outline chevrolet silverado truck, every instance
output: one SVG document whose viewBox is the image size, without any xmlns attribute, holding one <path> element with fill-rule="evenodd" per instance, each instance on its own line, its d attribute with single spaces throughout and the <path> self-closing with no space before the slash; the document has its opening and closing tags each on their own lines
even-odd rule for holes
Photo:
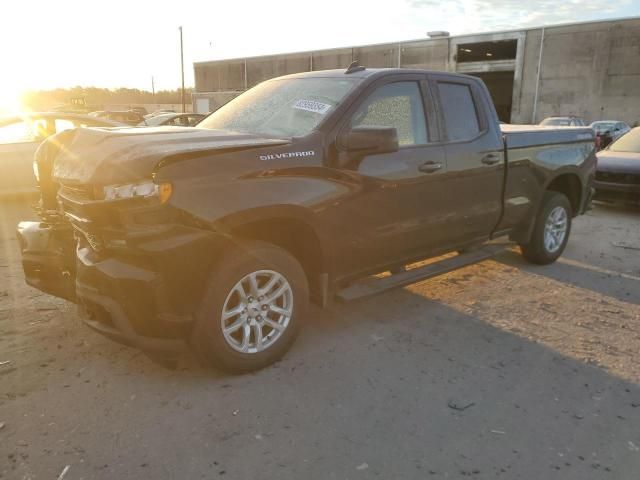
<svg viewBox="0 0 640 480">
<path fill-rule="evenodd" d="M 195 128 L 167 127 L 144 129 L 81 128 L 57 134 L 41 146 L 34 161 L 42 196 L 38 209 L 42 221 L 19 223 L 18 232 L 27 284 L 78 304 L 84 323 L 106 336 L 158 356 L 189 347 L 202 362 L 232 372 L 248 372 L 272 364 L 288 350 L 302 326 L 309 301 L 325 306 L 335 300 L 351 300 L 408 284 L 490 257 L 497 248 L 489 242 L 502 236 L 519 245 L 525 258 L 537 264 L 550 264 L 562 254 L 569 237 L 572 219 L 589 208 L 596 162 L 594 132 L 589 128 L 558 128 L 500 125 L 486 85 L 477 78 L 458 74 L 400 69 L 369 69 L 352 64 L 350 69 L 301 73 L 270 80 L 252 88 L 206 118 Z M 444 259 L 410 268 L 404 267 L 436 256 Z"/>
</svg>

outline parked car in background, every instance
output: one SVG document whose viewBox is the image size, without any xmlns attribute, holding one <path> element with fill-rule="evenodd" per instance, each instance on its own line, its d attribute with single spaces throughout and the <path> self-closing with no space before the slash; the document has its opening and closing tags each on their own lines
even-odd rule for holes
<svg viewBox="0 0 640 480">
<path fill-rule="evenodd" d="M 640 127 L 633 129 L 613 143 L 606 149 L 598 152 L 597 157 L 598 161 L 594 185 L 596 189 L 596 199 L 604 201 L 640 204 Z"/>
<path fill-rule="evenodd" d="M 145 118 L 149 118 L 154 117 L 158 115 L 166 114 L 171 113 L 176 113 L 175 110 L 171 109 L 159 109 L 149 114 L 145 115 Z"/>
<path fill-rule="evenodd" d="M 141 114 L 132 110 L 128 110 L 126 111 L 99 111 L 93 112 L 89 115 L 98 118 L 113 121 L 129 125 L 136 126 L 140 124 L 145 122 L 145 117 Z"/>
<path fill-rule="evenodd" d="M 599 148 L 603 149 L 631 130 L 631 129 L 627 123 L 621 121 L 604 120 L 593 122 L 590 126 L 595 130 L 596 135 L 600 140 Z"/>
<path fill-rule="evenodd" d="M 586 126 L 586 122 L 582 119 L 578 117 L 574 116 L 552 116 L 544 119 L 540 124 L 542 126 L 556 126 L 575 127 L 579 127 Z"/>
<path fill-rule="evenodd" d="M 130 110 L 140 114 L 144 116 L 148 115 L 148 113 L 149 113 L 145 107 L 138 106 L 136 107 L 131 107 Z"/>
<path fill-rule="evenodd" d="M 63 104 L 47 109 L 50 111 L 60 113 L 66 113 L 86 115 L 92 111 L 91 106 L 86 105 L 72 104 Z M 92 109 L 95 110 L 95 107 Z"/>
<path fill-rule="evenodd" d="M 148 118 L 147 117 L 144 124 L 138 126 L 181 126 L 190 127 L 194 126 L 202 120 L 207 115 L 194 113 L 183 114 L 171 113 L 167 113 Z"/>
<path fill-rule="evenodd" d="M 104 119 L 100 119 L 84 115 L 51 112 L 47 113 L 31 113 L 0 118 L 0 194 L 16 194 L 34 192 L 38 189 L 33 170 L 34 153 L 42 141 L 53 134 L 78 127 L 108 127 L 123 126 L 123 124 Z"/>
</svg>

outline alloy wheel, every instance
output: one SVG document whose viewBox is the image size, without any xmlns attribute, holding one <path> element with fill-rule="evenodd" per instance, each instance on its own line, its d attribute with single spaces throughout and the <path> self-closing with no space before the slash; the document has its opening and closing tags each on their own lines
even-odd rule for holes
<svg viewBox="0 0 640 480">
<path fill-rule="evenodd" d="M 229 346 L 240 353 L 251 354 L 262 352 L 274 344 L 283 334 L 290 322 L 293 311 L 293 291 L 287 279 L 281 274 L 272 270 L 260 270 L 248 274 L 235 284 L 227 296 L 223 306 L 221 318 L 221 326 L 225 340 Z"/>
<path fill-rule="evenodd" d="M 568 215 L 566 209 L 561 206 L 556 206 L 549 214 L 545 223 L 544 234 L 544 246 L 548 253 L 555 253 L 560 249 L 566 237 L 568 225 Z"/>
</svg>

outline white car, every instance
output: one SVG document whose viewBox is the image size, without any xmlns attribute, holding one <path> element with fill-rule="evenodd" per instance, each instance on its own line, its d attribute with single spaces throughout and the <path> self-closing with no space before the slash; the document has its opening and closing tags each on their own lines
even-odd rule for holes
<svg viewBox="0 0 640 480">
<path fill-rule="evenodd" d="M 37 183 L 33 170 L 34 154 L 41 142 L 49 136 L 62 131 L 80 127 L 113 127 L 122 126 L 122 124 L 115 122 L 82 115 L 52 112 L 48 113 L 31 113 L 6 117 L 0 117 L 0 195 L 12 194 L 25 194 L 37 191 Z"/>
</svg>

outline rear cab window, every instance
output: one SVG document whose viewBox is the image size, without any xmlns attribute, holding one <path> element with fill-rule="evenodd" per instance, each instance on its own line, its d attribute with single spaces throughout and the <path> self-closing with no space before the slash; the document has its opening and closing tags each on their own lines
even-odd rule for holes
<svg viewBox="0 0 640 480">
<path fill-rule="evenodd" d="M 471 85 L 464 83 L 460 83 L 445 81 L 437 81 L 443 118 L 448 141 L 452 142 L 470 140 L 478 136 L 482 131 L 479 113 L 472 91 Z"/>
</svg>

